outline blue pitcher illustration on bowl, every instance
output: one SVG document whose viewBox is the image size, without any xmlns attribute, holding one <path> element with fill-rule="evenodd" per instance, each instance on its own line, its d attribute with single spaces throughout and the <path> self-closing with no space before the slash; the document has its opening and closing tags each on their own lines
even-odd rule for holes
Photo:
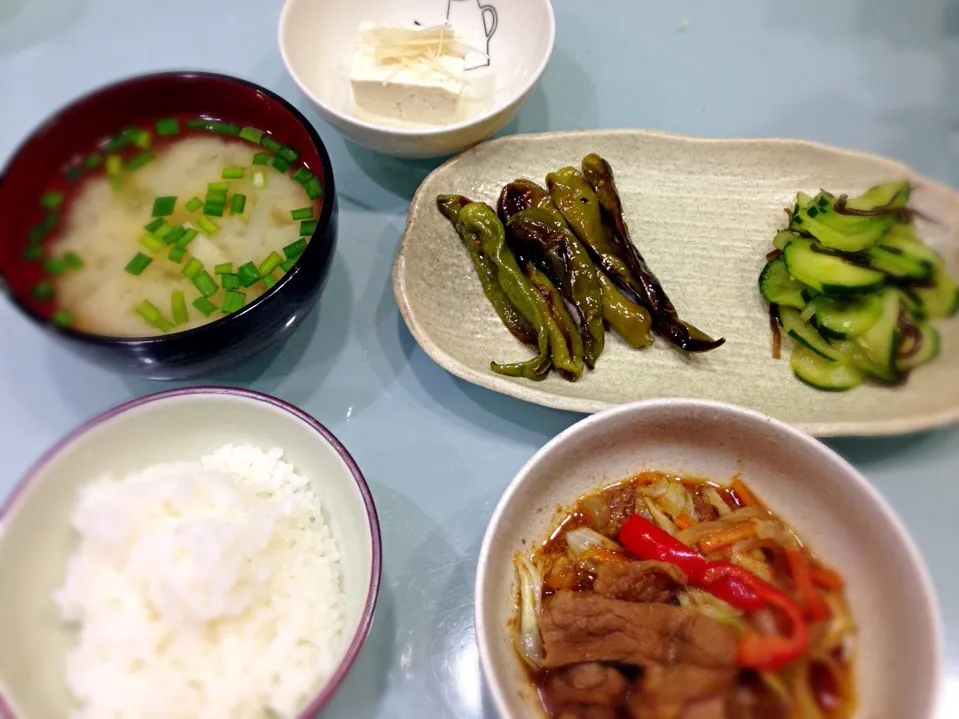
<svg viewBox="0 0 959 719">
<path fill-rule="evenodd" d="M 498 23 L 498 14 L 493 4 L 482 4 L 482 0 L 448 0 L 447 21 L 457 32 L 463 35 L 472 49 L 465 58 L 465 70 L 471 70 L 490 65 L 489 48 L 490 40 L 496 31 Z"/>
</svg>

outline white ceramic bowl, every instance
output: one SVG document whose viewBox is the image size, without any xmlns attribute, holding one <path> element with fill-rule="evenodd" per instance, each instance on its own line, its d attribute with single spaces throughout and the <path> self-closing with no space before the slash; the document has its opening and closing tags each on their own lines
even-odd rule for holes
<svg viewBox="0 0 959 719">
<path fill-rule="evenodd" d="M 373 150 L 401 157 L 422 158 L 449 155 L 476 144 L 503 128 L 529 96 L 548 63 L 555 40 L 555 21 L 550 0 L 336 0 L 287 0 L 281 15 L 279 30 L 280 51 L 289 74 L 324 119 L 351 140 Z M 467 35 L 471 48 L 488 48 L 489 65 L 467 70 L 467 77 L 489 75 L 481 83 L 491 82 L 490 99 L 481 113 L 455 124 L 421 129 L 398 128 L 366 121 L 354 116 L 349 74 L 359 24 L 363 21 L 441 24 L 448 19 L 458 31 Z"/>
<path fill-rule="evenodd" d="M 931 719 L 941 684 L 943 657 L 939 616 L 935 596 L 924 564 L 908 534 L 892 510 L 858 472 L 827 447 L 802 432 L 753 411 L 704 400 L 665 399 L 623 405 L 582 420 L 545 445 L 514 478 L 492 515 L 480 552 L 475 591 L 476 634 L 483 673 L 501 716 L 513 719 L 544 716 L 537 697 L 512 646 L 509 623 L 514 611 L 513 552 L 527 551 L 548 536 L 557 507 L 567 507 L 584 494 L 649 469 L 710 478 L 725 483 L 737 473 L 825 559 L 845 576 L 850 607 L 859 630 L 856 666 L 859 701 L 858 717 L 865 719 L 906 718 Z"/>
<path fill-rule="evenodd" d="M 0 684 L 0 715 L 20 719 L 49 719 L 68 716 L 72 703 L 64 676 L 65 654 L 74 637 L 58 620 L 51 593 L 63 583 L 67 558 L 77 545 L 68 520 L 80 485 L 104 473 L 123 474 L 156 463 L 196 459 L 224 445 L 246 443 L 266 448 L 282 447 L 285 459 L 310 480 L 325 503 L 324 511 L 341 553 L 346 622 L 338 668 L 300 713 L 301 719 L 311 719 L 330 698 L 347 673 L 368 633 L 379 588 L 381 561 L 380 531 L 372 497 L 359 469 L 343 445 L 311 416 L 277 399 L 251 391 L 216 387 L 198 387 L 167 391 L 131 401 L 90 420 L 53 447 L 31 468 L 0 512 Z"/>
</svg>

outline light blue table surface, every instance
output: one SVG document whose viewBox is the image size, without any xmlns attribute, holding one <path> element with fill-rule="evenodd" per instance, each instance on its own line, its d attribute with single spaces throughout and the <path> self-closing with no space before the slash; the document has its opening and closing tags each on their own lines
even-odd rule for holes
<svg viewBox="0 0 959 719">
<path fill-rule="evenodd" d="M 482 689 L 472 631 L 472 589 L 477 554 L 487 520 L 503 488 L 534 451 L 580 416 L 528 405 L 458 381 L 433 364 L 414 344 L 394 304 L 389 273 L 409 200 L 421 179 L 438 163 L 388 159 L 348 144 L 315 116 L 284 71 L 275 40 L 280 1 L 0 0 L 0 162 L 53 109 L 94 87 L 131 74 L 174 68 L 209 69 L 252 79 L 292 100 L 317 126 L 333 157 L 341 209 L 339 246 L 321 305 L 281 352 L 215 381 L 252 387 L 296 403 L 331 428 L 350 449 L 371 484 L 381 520 L 385 555 L 382 591 L 371 636 L 326 717 L 493 717 Z M 541 84 L 506 132 L 638 127 L 717 137 L 798 136 L 887 155 L 954 186 L 959 186 L 959 1 L 866 0 L 783 2 L 556 0 L 557 47 Z M 171 385 L 124 379 L 73 358 L 0 300 L 0 497 L 10 492 L 22 472 L 49 445 L 78 422 L 114 404 Z M 948 668 L 942 719 L 959 716 L 959 521 L 959 430 L 955 427 L 907 437 L 829 442 L 867 476 L 904 518 L 929 563 L 944 614 Z"/>
</svg>

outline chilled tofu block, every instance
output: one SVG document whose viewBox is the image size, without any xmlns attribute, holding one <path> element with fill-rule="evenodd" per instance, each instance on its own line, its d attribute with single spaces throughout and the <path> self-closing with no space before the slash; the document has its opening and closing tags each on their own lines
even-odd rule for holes
<svg viewBox="0 0 959 719">
<path fill-rule="evenodd" d="M 451 29 L 446 42 L 441 31 L 438 41 L 434 28 L 427 28 L 432 34 L 419 40 L 420 28 L 403 28 L 362 23 L 350 73 L 354 101 L 358 114 L 403 123 L 438 125 L 454 123 L 460 118 L 464 84 L 465 53 L 460 54 L 460 47 Z"/>
</svg>

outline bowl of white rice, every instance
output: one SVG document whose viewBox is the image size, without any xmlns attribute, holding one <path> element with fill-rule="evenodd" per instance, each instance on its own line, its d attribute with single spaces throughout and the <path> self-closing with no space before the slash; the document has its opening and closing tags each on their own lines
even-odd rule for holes
<svg viewBox="0 0 959 719">
<path fill-rule="evenodd" d="M 0 512 L 0 715 L 17 719 L 161 719 L 309 719 L 322 709 L 347 674 L 370 629 L 380 581 L 381 547 L 376 509 L 363 475 L 344 446 L 315 419 L 283 401 L 252 391 L 221 387 L 193 387 L 162 392 L 123 404 L 87 422 L 49 450 L 28 472 Z"/>
</svg>

